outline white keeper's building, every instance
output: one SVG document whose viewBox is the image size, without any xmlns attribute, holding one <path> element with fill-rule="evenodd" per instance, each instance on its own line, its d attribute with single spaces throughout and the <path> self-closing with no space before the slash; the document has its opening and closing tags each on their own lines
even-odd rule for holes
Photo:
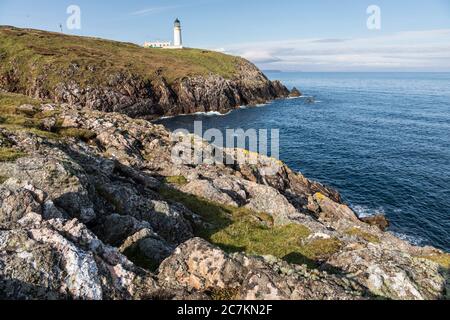
<svg viewBox="0 0 450 320">
<path fill-rule="evenodd" d="M 177 18 L 174 23 L 174 35 L 173 44 L 169 41 L 163 41 L 145 42 L 144 45 L 145 48 L 151 48 L 172 49 L 181 49 L 183 48 L 182 37 L 182 32 L 181 23 L 179 19 Z"/>
</svg>

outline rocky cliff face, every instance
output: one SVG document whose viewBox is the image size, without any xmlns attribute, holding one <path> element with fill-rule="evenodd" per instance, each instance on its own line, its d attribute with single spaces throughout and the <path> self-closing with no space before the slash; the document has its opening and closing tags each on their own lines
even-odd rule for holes
<svg viewBox="0 0 450 320">
<path fill-rule="evenodd" d="M 83 87 L 78 83 L 70 80 L 59 83 L 53 92 L 47 94 L 38 86 L 34 86 L 34 91 L 28 92 L 32 97 L 48 98 L 59 103 L 68 103 L 75 106 L 84 106 L 93 110 L 99 110 L 107 112 L 119 112 L 135 118 L 153 119 L 163 116 L 171 116 L 190 113 L 215 111 L 225 113 L 244 105 L 254 105 L 267 102 L 275 99 L 287 97 L 290 93 L 279 81 L 269 81 L 253 64 L 241 60 L 238 73 L 234 79 L 226 79 L 218 75 L 199 76 L 180 79 L 169 85 L 162 76 L 152 81 L 144 81 L 133 75 L 125 75 L 120 73 L 112 75 L 107 85 Z"/>
<path fill-rule="evenodd" d="M 0 298 L 13 299 L 296 299 L 442 299 L 448 297 L 449 255 L 437 249 L 416 247 L 359 220 L 353 211 L 342 202 L 338 193 L 293 171 L 277 160 L 259 156 L 258 166 L 238 161 L 245 150 L 220 150 L 227 159 L 235 159 L 228 164 L 194 164 L 182 161 L 173 163 L 171 153 L 176 144 L 185 155 L 195 153 L 197 143 L 208 148 L 208 143 L 189 136 L 184 139 L 144 120 L 134 120 L 124 115 L 75 108 L 69 105 L 38 104 L 34 106 L 18 106 L 14 112 L 26 112 L 28 123 L 26 127 L 4 126 L 0 131 Z"/>
</svg>

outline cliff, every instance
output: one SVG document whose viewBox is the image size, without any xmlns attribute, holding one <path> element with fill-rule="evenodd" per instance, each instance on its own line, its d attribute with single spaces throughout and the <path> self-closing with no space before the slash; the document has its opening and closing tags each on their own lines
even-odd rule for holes
<svg viewBox="0 0 450 320">
<path fill-rule="evenodd" d="M 225 113 L 242 105 L 253 105 L 288 96 L 289 92 L 280 82 L 268 80 L 253 64 L 241 58 L 204 50 L 194 49 L 172 50 L 147 49 L 131 44 L 84 37 L 79 37 L 28 29 L 0 26 L 0 89 L 26 95 L 30 97 L 50 100 L 57 103 L 65 103 L 108 112 L 119 112 L 135 118 L 153 119 L 158 117 L 197 112 L 217 111 Z"/>
<path fill-rule="evenodd" d="M 77 108 L 68 104 L 51 104 L 20 95 L 0 91 L 0 299 L 351 299 L 448 299 L 450 255 L 431 247 L 416 247 L 375 226 L 360 221 L 353 211 L 342 202 L 338 192 L 306 178 L 275 159 L 258 156 L 258 166 L 239 160 L 247 151 L 230 149 L 216 150 L 232 161 L 228 164 L 193 164 L 183 161 L 174 164 L 170 154 L 177 144 L 185 155 L 194 153 L 198 145 L 209 147 L 207 143 L 191 136 L 174 136 L 163 127 L 124 115 Z"/>
</svg>

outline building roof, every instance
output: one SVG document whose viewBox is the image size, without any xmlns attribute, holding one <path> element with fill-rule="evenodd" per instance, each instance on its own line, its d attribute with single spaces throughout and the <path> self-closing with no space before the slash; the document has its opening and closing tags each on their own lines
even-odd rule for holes
<svg viewBox="0 0 450 320">
<path fill-rule="evenodd" d="M 180 23 L 180 20 L 177 18 L 175 21 L 175 23 Z"/>
</svg>

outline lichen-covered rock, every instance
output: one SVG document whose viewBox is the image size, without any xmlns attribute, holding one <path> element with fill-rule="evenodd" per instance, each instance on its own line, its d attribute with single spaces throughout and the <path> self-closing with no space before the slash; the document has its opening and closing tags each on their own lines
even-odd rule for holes
<svg viewBox="0 0 450 320">
<path fill-rule="evenodd" d="M 140 221 L 136 219 L 131 216 L 123 215 L 113 214 L 102 219 L 102 220 L 96 228 L 98 237 L 106 243 L 116 247 L 120 247 L 129 236 L 134 234 L 141 230 L 146 229 L 152 230 L 151 226 L 148 222 Z"/>
<path fill-rule="evenodd" d="M 243 150 L 218 149 L 230 162 L 224 164 L 204 163 L 197 165 L 187 161 L 196 146 L 212 147 L 206 142 L 192 136 L 170 134 L 162 127 L 143 120 L 134 120 L 122 114 L 83 110 L 65 105 L 33 106 L 33 113 L 48 109 L 58 112 L 58 126 L 76 133 L 96 132 L 87 139 L 72 133 L 69 138 L 55 133 L 38 135 L 25 129 L 14 131 L 0 129 L 0 146 L 19 148 L 23 154 L 17 159 L 0 163 L 0 298 L 15 299 L 176 299 L 180 298 L 221 299 L 349 299 L 371 298 L 408 299 L 439 299 L 448 296 L 448 257 L 442 251 L 429 247 L 416 247 L 369 223 L 364 223 L 342 200 L 338 192 L 291 170 L 280 161 Z M 232 252 L 249 250 L 246 241 L 260 241 L 250 257 L 246 252 L 230 254 L 194 236 L 203 236 L 220 245 L 224 230 L 236 246 L 224 248 Z M 264 242 L 258 235 L 272 233 L 287 240 L 278 242 L 283 248 L 270 249 L 272 254 L 287 261 L 269 256 L 262 257 Z M 181 139 L 186 158 L 179 162 L 172 162 L 172 151 Z M 257 164 L 239 159 L 246 156 L 256 156 Z M 247 233 L 256 236 L 247 240 Z M 308 267 L 295 264 L 307 263 Z"/>
<path fill-rule="evenodd" d="M 361 299 L 364 295 L 364 289 L 356 284 L 325 273 L 310 273 L 306 268 L 290 266 L 275 259 L 271 264 L 261 259 L 239 255 L 228 255 L 221 250 L 212 246 L 202 239 L 197 238 L 189 241 L 177 248 L 173 255 L 167 259 L 161 264 L 158 276 L 162 285 L 166 287 L 205 291 L 227 291 L 234 292 L 234 298 L 247 300 L 296 299 Z"/>
<path fill-rule="evenodd" d="M 393 247 L 388 249 L 376 244 L 369 244 L 368 246 L 353 250 L 344 250 L 336 254 L 327 261 L 327 264 L 340 269 L 351 277 L 358 280 L 361 284 L 365 286 L 374 294 L 392 299 L 409 300 L 439 299 L 445 296 L 446 288 L 446 283 L 448 275 L 438 264 L 426 259 L 414 257 L 403 251 L 397 250 Z"/>
<path fill-rule="evenodd" d="M 291 222 L 295 220 L 295 218 L 302 215 L 295 208 L 286 198 L 275 189 L 265 185 L 261 185 L 251 182 L 245 182 L 245 189 L 249 195 L 248 202 L 245 207 L 254 211 L 267 213 L 273 217 L 276 224 L 283 224 Z"/>
<path fill-rule="evenodd" d="M 229 193 L 225 192 L 224 189 L 221 189 L 215 186 L 214 183 L 208 180 L 202 180 L 198 179 L 178 188 L 183 192 L 188 193 L 194 195 L 205 198 L 211 201 L 219 203 L 225 205 L 234 206 L 238 207 L 238 203 L 231 197 Z"/>
<path fill-rule="evenodd" d="M 52 154 L 40 155 L 33 157 L 26 157 L 19 159 L 12 165 L 6 165 L 0 166 L 0 174 L 12 177 L 24 181 L 29 181 L 36 187 L 45 191 L 46 197 L 52 198 L 52 201 L 71 216 L 79 219 L 84 222 L 89 222 L 96 218 L 96 214 L 94 209 L 94 205 L 90 197 L 91 190 L 88 184 L 88 178 L 82 167 L 63 153 L 57 149 L 52 151 Z"/>
<path fill-rule="evenodd" d="M 10 185 L 5 183 L 0 186 L 0 223 L 11 223 L 16 222 L 21 219 L 29 213 L 34 212 L 41 213 L 41 205 L 36 201 L 35 196 L 32 191 L 20 186 L 14 185 Z"/>
<path fill-rule="evenodd" d="M 86 227 L 75 220 L 70 221 L 56 220 L 43 221 L 40 215 L 31 213 L 16 225 L 3 227 L 0 234 L 0 296 L 4 299 L 83 299 L 88 300 L 111 299 L 136 299 L 156 292 L 159 288 L 150 273 L 136 267 L 117 251 L 111 247 L 106 246 L 93 235 Z"/>
<path fill-rule="evenodd" d="M 289 95 L 289 97 L 294 98 L 303 96 L 302 95 L 302 94 L 295 86 L 291 91 Z"/>
<path fill-rule="evenodd" d="M 373 215 L 375 216 L 362 217 L 361 220 L 362 221 L 370 225 L 376 226 L 380 228 L 380 230 L 385 231 L 389 228 L 390 224 L 389 220 L 383 215 Z"/>
<path fill-rule="evenodd" d="M 320 210 L 317 214 L 320 221 L 328 223 L 333 223 L 342 220 L 346 220 L 351 221 L 355 223 L 359 223 L 359 220 L 354 212 L 347 206 L 343 204 L 337 203 L 320 193 L 316 193 L 314 196 L 314 199 L 317 203 Z"/>
<path fill-rule="evenodd" d="M 121 184 L 106 183 L 98 186 L 97 188 L 102 196 L 112 205 L 114 210 L 122 215 L 135 218 L 140 221 L 144 221 L 150 224 L 151 228 L 170 242 L 180 244 L 193 236 L 192 230 L 191 226 L 184 216 L 184 212 L 178 207 L 171 206 L 165 202 L 151 199 L 156 196 L 149 193 L 142 193 L 137 190 L 133 186 Z"/>
<path fill-rule="evenodd" d="M 163 260 L 169 256 L 174 250 L 174 246 L 167 243 L 167 242 L 149 229 L 143 229 L 126 239 L 119 249 L 123 253 L 132 259 L 137 264 L 143 267 L 146 267 L 153 270 L 157 268 Z"/>
</svg>

